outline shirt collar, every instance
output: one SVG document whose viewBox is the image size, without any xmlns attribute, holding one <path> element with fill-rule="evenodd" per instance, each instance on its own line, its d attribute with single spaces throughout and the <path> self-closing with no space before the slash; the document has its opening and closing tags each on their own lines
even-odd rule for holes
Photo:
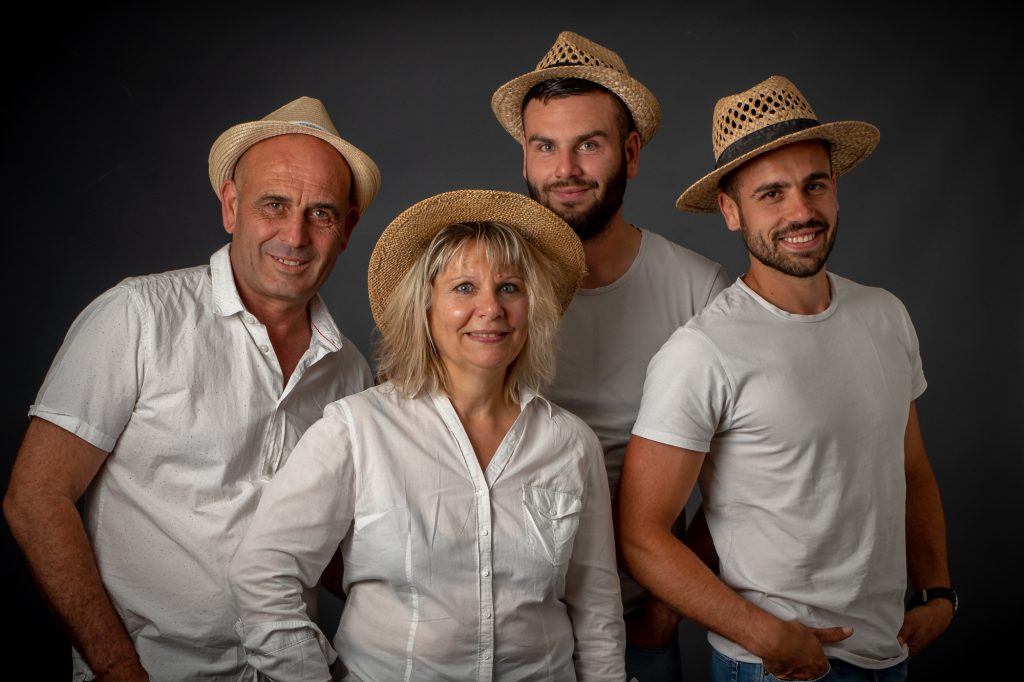
<svg viewBox="0 0 1024 682">
<path fill-rule="evenodd" d="M 230 241 L 211 255 L 210 262 L 213 296 L 213 308 L 216 315 L 227 317 L 246 311 L 235 282 L 229 254 Z M 309 303 L 312 332 L 312 343 L 320 344 L 332 351 L 340 349 L 342 342 L 341 333 L 318 292 Z"/>
</svg>

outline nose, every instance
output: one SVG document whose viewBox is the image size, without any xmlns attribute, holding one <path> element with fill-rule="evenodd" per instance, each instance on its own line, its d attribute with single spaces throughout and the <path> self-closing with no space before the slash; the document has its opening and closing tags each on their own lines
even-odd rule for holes
<svg viewBox="0 0 1024 682">
<path fill-rule="evenodd" d="M 788 222 L 795 223 L 802 223 L 807 221 L 812 218 L 815 214 L 811 198 L 803 193 L 799 192 L 792 192 L 788 198 L 785 207 L 785 217 Z"/>
<path fill-rule="evenodd" d="M 557 178 L 567 178 L 579 175 L 579 166 L 575 149 L 568 147 L 559 151 L 556 161 L 556 166 L 555 170 Z"/>
<path fill-rule="evenodd" d="M 496 291 L 489 289 L 482 289 L 478 296 L 476 308 L 477 315 L 486 319 L 497 319 L 503 316 L 503 309 Z"/>
<path fill-rule="evenodd" d="M 300 247 L 309 244 L 309 225 L 303 212 L 299 211 L 291 211 L 289 215 L 281 220 L 278 226 L 278 239 L 283 243 L 291 247 Z"/>
</svg>

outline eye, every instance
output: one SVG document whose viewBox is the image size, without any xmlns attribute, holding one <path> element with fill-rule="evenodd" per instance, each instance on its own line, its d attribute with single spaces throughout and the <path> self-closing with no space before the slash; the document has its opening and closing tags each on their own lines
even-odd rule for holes
<svg viewBox="0 0 1024 682">
<path fill-rule="evenodd" d="M 537 145 L 537 150 L 541 152 L 548 152 L 552 151 L 553 147 L 550 143 L 542 142 Z"/>
<path fill-rule="evenodd" d="M 471 294 L 474 290 L 473 285 L 469 282 L 463 282 L 458 284 L 454 287 L 454 291 L 458 293 L 467 294 Z"/>
<path fill-rule="evenodd" d="M 515 283 L 511 282 L 507 282 L 500 285 L 499 292 L 503 294 L 514 294 L 520 292 L 520 287 Z"/>
<path fill-rule="evenodd" d="M 593 151 L 597 149 L 597 144 L 592 141 L 585 141 L 578 146 L 581 151 Z"/>
</svg>

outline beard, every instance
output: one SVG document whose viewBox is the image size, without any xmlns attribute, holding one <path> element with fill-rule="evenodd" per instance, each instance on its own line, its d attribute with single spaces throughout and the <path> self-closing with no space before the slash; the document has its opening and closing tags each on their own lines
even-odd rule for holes
<svg viewBox="0 0 1024 682">
<path fill-rule="evenodd" d="M 834 246 L 837 233 L 839 220 L 837 214 L 835 223 L 830 231 L 827 223 L 819 219 L 812 219 L 802 223 L 793 223 L 771 235 L 770 241 L 762 236 L 753 234 L 748 228 L 741 212 L 740 217 L 741 235 L 749 253 L 766 266 L 788 275 L 801 278 L 807 278 L 815 275 L 822 270 Z M 788 254 L 780 250 L 777 244 L 778 240 L 793 232 L 809 228 L 825 229 L 825 242 L 816 251 L 798 255 Z"/>
<path fill-rule="evenodd" d="M 595 180 L 565 180 L 552 182 L 544 186 L 542 191 L 527 179 L 527 185 L 530 197 L 558 214 L 574 230 L 582 242 L 599 236 L 608 226 L 611 219 L 622 205 L 627 182 L 627 164 L 624 154 L 620 167 L 608 178 L 603 191 L 598 194 L 590 207 L 583 210 L 569 210 L 557 207 L 545 200 L 551 191 L 571 187 L 584 187 L 597 190 L 601 185 Z"/>
</svg>

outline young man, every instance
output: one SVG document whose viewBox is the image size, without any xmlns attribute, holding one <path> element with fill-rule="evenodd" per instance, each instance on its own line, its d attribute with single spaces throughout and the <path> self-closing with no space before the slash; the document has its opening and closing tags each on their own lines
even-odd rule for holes
<svg viewBox="0 0 1024 682">
<path fill-rule="evenodd" d="M 17 458 L 4 504 L 4 513 L 40 588 L 76 646 L 74 680 L 239 680 L 246 666 L 226 582 L 227 566 L 255 510 L 263 487 L 283 464 L 296 441 L 329 402 L 372 385 L 367 361 L 338 329 L 317 292 L 379 188 L 379 171 L 371 159 L 339 136 L 321 102 L 303 96 L 259 120 L 232 126 L 215 141 L 209 157 L 209 178 L 221 201 L 223 225 L 232 238 L 205 266 L 125 280 L 95 300 L 75 321 L 29 413 L 32 419 Z M 85 522 L 74 505 L 85 493 Z"/>
<path fill-rule="evenodd" d="M 535 70 L 510 81 L 493 93 L 492 108 L 500 123 L 523 147 L 523 171 L 531 196 L 565 219 L 583 240 L 588 274 L 561 322 L 557 376 L 547 396 L 584 419 L 602 442 L 612 496 L 616 494 L 623 456 L 638 409 L 648 362 L 672 332 L 703 308 L 729 283 L 723 267 L 654 233 L 632 226 L 623 216 L 623 199 L 628 180 L 638 173 L 640 149 L 651 140 L 661 119 L 660 106 L 652 93 L 629 74 L 621 58 L 611 50 L 570 32 L 562 32 Z M 648 600 L 644 591 L 625 574 L 621 575 L 627 630 L 627 675 L 641 680 L 678 680 L 680 672 L 676 633 L 678 617 L 655 600 Z"/>
<path fill-rule="evenodd" d="M 944 519 L 937 485 L 925 452 L 914 401 L 926 389 L 915 330 L 902 304 L 885 290 L 861 286 L 825 270 L 839 222 L 835 180 L 869 155 L 879 139 L 874 125 L 855 121 L 821 124 L 796 86 L 777 75 L 744 92 L 718 100 L 712 124 L 716 169 L 682 193 L 676 205 L 686 211 L 721 211 L 730 230 L 740 231 L 749 254 L 750 270 L 667 342 L 650 363 L 641 407 L 625 461 L 621 488 L 619 541 L 627 565 L 639 581 L 681 613 L 710 629 L 713 679 L 815 679 L 833 670 L 829 680 L 902 680 L 906 674 L 906 657 L 928 644 L 949 625 L 955 609 L 946 560 Z M 718 578 L 669 533 L 672 521 L 699 477 L 707 522 L 721 561 Z M 907 574 L 918 595 L 903 613 Z"/>
</svg>

